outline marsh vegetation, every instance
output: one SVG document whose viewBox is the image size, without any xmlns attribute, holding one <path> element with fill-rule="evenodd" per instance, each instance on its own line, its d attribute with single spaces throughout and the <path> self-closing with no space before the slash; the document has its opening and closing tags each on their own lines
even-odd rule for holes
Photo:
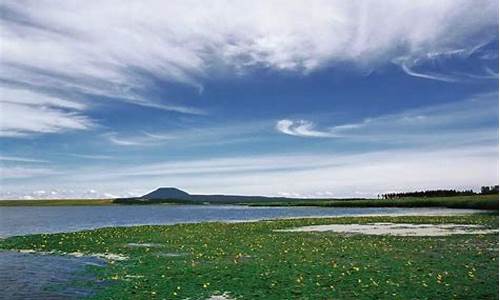
<svg viewBox="0 0 500 300">
<path fill-rule="evenodd" d="M 127 258 L 123 260 L 110 260 L 107 268 L 94 270 L 99 278 L 111 283 L 92 297 L 98 299 L 207 299 L 216 294 L 235 299 L 360 299 L 388 298 L 411 299 L 449 299 L 454 298 L 477 299 L 494 299 L 498 297 L 498 234 L 475 234 L 444 236 L 400 236 L 351 234 L 328 232 L 278 232 L 278 230 L 307 226 L 331 224 L 401 223 L 422 224 L 462 224 L 479 225 L 484 229 L 498 229 L 498 215 L 476 214 L 466 216 L 420 217 L 415 216 L 397 217 L 358 217 L 279 220 L 244 223 L 206 223 L 163 226 L 114 227 L 82 232 L 11 237 L 0 242 L 0 248 L 7 249 L 51 252 L 61 255 L 65 253 L 79 253 L 87 255 L 106 254 Z"/>
</svg>

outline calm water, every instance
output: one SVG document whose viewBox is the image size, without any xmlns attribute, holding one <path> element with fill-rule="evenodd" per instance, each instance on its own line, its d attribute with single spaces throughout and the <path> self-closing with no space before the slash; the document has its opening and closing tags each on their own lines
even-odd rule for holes
<svg viewBox="0 0 500 300">
<path fill-rule="evenodd" d="M 436 208 L 325 208 L 303 207 L 252 207 L 238 206 L 186 205 L 129 205 L 125 206 L 70 206 L 48 207 L 0 207 L 0 237 L 19 235 L 76 231 L 103 227 L 160 224 L 190 223 L 194 222 L 254 220 L 280 218 L 322 216 L 345 216 L 382 214 L 386 215 L 405 214 L 427 215 L 432 214 L 453 214 L 471 212 L 467 210 Z"/>
</svg>

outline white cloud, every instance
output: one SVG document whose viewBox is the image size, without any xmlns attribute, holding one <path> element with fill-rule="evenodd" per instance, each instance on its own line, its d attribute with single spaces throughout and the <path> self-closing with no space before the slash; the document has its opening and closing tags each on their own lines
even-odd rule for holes
<svg viewBox="0 0 500 300">
<path fill-rule="evenodd" d="M 36 106 L 41 106 L 65 109 L 78 110 L 82 110 L 86 108 L 85 104 L 75 101 L 70 101 L 68 100 L 34 91 L 25 90 L 18 88 L 9 87 L 5 86 L 0 86 L 1 102 L 14 103 L 19 105 Z"/>
<path fill-rule="evenodd" d="M 83 154 L 73 153 L 68 155 L 79 158 L 101 160 L 108 160 L 116 158 L 110 155 L 89 154 Z"/>
<path fill-rule="evenodd" d="M 150 174 L 145 173 L 140 177 L 134 177 L 139 181 L 146 178 L 150 180 L 149 185 L 173 185 L 185 188 L 192 192 L 207 193 L 234 193 L 274 195 L 284 191 L 291 194 L 312 195 L 319 191 L 331 191 L 334 196 L 353 196 L 353 190 L 374 195 L 385 190 L 411 190 L 431 188 L 477 188 L 481 185 L 498 182 L 498 147 L 484 147 L 482 148 L 462 148 L 454 150 L 440 150 L 432 149 L 412 151 L 391 150 L 354 155 L 331 154 L 285 156 L 279 155 L 259 157 L 243 157 L 236 159 L 229 165 L 227 160 L 214 160 L 210 162 L 211 166 L 206 165 L 205 161 L 194 161 L 187 164 L 191 166 L 191 172 L 186 174 L 185 169 L 172 167 L 169 173 L 152 177 L 156 170 L 151 170 Z M 207 172 L 197 172 L 198 168 Z"/>
<path fill-rule="evenodd" d="M 384 115 L 372 118 L 368 118 L 356 123 L 338 125 L 320 130 L 316 129 L 313 122 L 303 120 L 295 121 L 287 119 L 276 121 L 276 130 L 284 134 L 301 137 L 332 138 L 344 138 L 381 141 L 417 142 L 421 143 L 434 144 L 437 137 L 441 142 L 450 141 L 479 142 L 485 139 L 493 140 L 498 138 L 498 128 L 492 125 L 498 122 L 498 93 L 478 95 L 467 100 L 445 104 L 429 106 L 410 110 L 395 114 Z"/>
<path fill-rule="evenodd" d="M 116 1 L 97 1 L 57 2 L 51 1 L 7 2 L 2 4 L 0 78 L 9 82 L 28 87 L 40 96 L 40 90 L 50 90 L 67 96 L 72 94 L 105 96 L 148 107 L 192 114 L 205 113 L 194 108 L 170 103 L 162 99 L 150 99 L 146 96 L 151 77 L 167 81 L 188 84 L 201 91 L 203 79 L 234 71 L 243 73 L 255 66 L 288 71 L 310 72 L 323 67 L 347 62 L 362 67 L 373 67 L 405 56 L 415 60 L 424 59 L 433 53 L 451 53 L 461 50 L 470 52 L 479 45 L 495 39 L 498 22 L 498 2 L 489 0 L 387 1 L 264 1 L 237 2 L 144 1 L 126 4 Z M 47 114 L 43 121 L 28 118 L 22 123 L 35 122 L 18 129 L 22 132 L 57 132 L 62 129 L 46 119 L 55 120 L 71 129 L 85 129 L 89 121 L 82 116 L 63 112 L 53 107 L 82 110 L 82 104 L 60 99 L 46 99 L 45 103 L 52 105 L 52 109 L 38 110 L 39 114 Z M 19 135 L 10 119 L 3 135 Z M 407 62 L 404 69 L 415 76 L 438 77 L 416 72 Z M 30 97 L 19 97 L 14 100 L 17 105 L 30 103 Z M 26 113 L 26 108 L 9 106 L 10 113 Z"/>
<path fill-rule="evenodd" d="M 321 151 L 305 154 L 299 149 L 285 147 L 278 153 L 266 155 L 244 155 L 214 158 L 210 155 L 194 159 L 178 159 L 151 161 L 122 160 L 119 165 L 107 165 L 102 162 L 73 169 L 26 168 L 21 160 L 19 165 L 1 169 L 3 182 L 4 191 L 21 190 L 28 185 L 34 189 L 44 190 L 65 189 L 73 197 L 102 197 L 102 193 L 90 194 L 89 188 L 121 196 L 128 196 L 127 191 L 133 191 L 137 195 L 160 186 L 176 186 L 198 193 L 232 193 L 277 195 L 281 193 L 315 197 L 321 195 L 344 196 L 375 195 L 383 191 L 441 188 L 455 188 L 468 189 L 498 182 L 498 106 L 496 93 L 476 96 L 469 100 L 420 108 L 398 114 L 381 116 L 354 123 L 335 126 L 319 131 L 310 126 L 297 131 L 291 122 L 281 122 L 281 128 L 292 133 L 325 132 L 321 135 L 334 135 L 346 139 L 355 139 L 355 153 L 335 152 L 335 144 L 325 143 Z M 195 131 L 184 135 L 178 132 L 168 135 L 156 133 L 138 135 L 136 139 L 146 139 L 150 143 L 154 142 L 163 143 L 173 136 L 189 137 L 211 134 L 204 138 L 217 141 L 219 136 L 232 136 L 234 128 L 221 128 L 217 130 Z M 248 133 L 264 125 L 259 123 L 243 130 Z M 128 137 L 127 142 L 145 143 Z M 364 147 L 374 140 L 376 147 Z M 386 150 L 376 150 L 380 144 Z M 4 197 L 14 197 L 2 191 Z M 238 127 L 236 132 L 241 132 L 242 128 Z M 128 189 L 122 189 L 125 183 Z"/>
<path fill-rule="evenodd" d="M 129 140 L 122 139 L 115 136 L 109 136 L 109 141 L 110 141 L 115 144 L 121 146 L 140 146 L 149 145 L 149 143 L 143 141 Z"/>
<path fill-rule="evenodd" d="M 50 168 L 36 168 L 32 167 L 12 166 L 8 166 L 2 165 L 0 168 L 0 181 L 10 179 L 19 179 L 37 177 L 59 174 L 60 173 Z"/>
<path fill-rule="evenodd" d="M 8 156 L 0 155 L 0 161 L 14 162 L 29 163 L 48 163 L 48 161 L 46 160 L 36 159 L 32 158 L 20 157 L 12 156 Z"/>
<path fill-rule="evenodd" d="M 404 56 L 394 59 L 393 62 L 401 66 L 402 70 L 406 73 L 411 76 L 428 79 L 449 82 L 469 82 L 475 80 L 482 80 L 486 79 L 497 80 L 499 75 L 488 67 L 487 63 L 498 58 L 498 52 L 491 53 L 492 50 L 486 48 L 487 44 L 481 44 L 477 46 L 470 48 L 446 50 L 441 52 L 431 52 L 421 56 Z M 473 64 L 466 62 L 475 59 Z M 451 64 L 447 63 L 450 61 L 454 62 Z M 460 69 L 461 65 L 466 66 Z"/>
<path fill-rule="evenodd" d="M 115 198 L 120 196 L 108 193 L 104 193 L 91 189 L 92 190 L 85 189 L 79 190 L 67 189 L 55 188 L 57 189 L 38 190 L 30 191 L 22 190 L 14 192 L 10 192 L 0 191 L 0 199 L 23 199 L 27 200 L 36 199 L 74 199 L 97 198 Z"/>
<path fill-rule="evenodd" d="M 193 193 L 216 193 L 258 195 L 281 195 L 317 197 L 340 197 L 373 196 L 385 191 L 399 191 L 443 188 L 478 189 L 481 185 L 498 183 L 498 146 L 459 146 L 452 149 L 432 148 L 423 148 L 408 150 L 389 150 L 356 154 L 347 154 L 337 153 L 309 155 L 283 155 L 243 156 L 228 158 L 189 160 L 170 162 L 161 162 L 108 169 L 79 169 L 74 172 L 66 173 L 57 180 L 58 188 L 66 190 L 66 194 L 75 197 L 103 197 L 100 192 L 91 193 L 87 187 L 92 186 L 95 191 L 103 191 L 119 196 L 129 196 L 128 191 L 134 190 L 134 195 L 142 194 L 159 186 L 175 186 Z M 53 181 L 46 183 L 41 182 L 41 176 L 31 187 L 35 189 L 52 190 Z M 1 197 L 9 197 L 4 191 Z M 6 186 L 6 192 L 13 186 Z M 127 183 L 127 191 L 122 187 Z"/>
<path fill-rule="evenodd" d="M 123 137 L 118 136 L 117 134 L 112 132 L 112 133 L 103 134 L 110 142 L 116 145 L 123 146 L 149 146 L 160 145 L 169 140 L 177 138 L 174 136 L 158 134 L 153 134 L 148 132 L 144 132 L 140 135 L 133 136 Z"/>
<path fill-rule="evenodd" d="M 87 117 L 75 112 L 67 112 L 59 109 L 46 107 L 41 107 L 4 102 L 0 103 L 0 137 L 9 137 L 22 136 L 34 133 L 53 133 L 68 130 L 82 130 L 92 128 L 95 124 Z"/>
<path fill-rule="evenodd" d="M 257 64 L 279 69 L 299 69 L 312 70 L 332 61 L 354 61 L 363 63 L 388 58 L 396 54 L 425 54 L 432 52 L 473 47 L 470 43 L 492 38 L 482 34 L 481 30 L 494 28 L 497 23 L 497 3 L 493 1 L 460 1 L 456 0 L 428 1 L 332 1 L 272 1 L 237 2 L 217 1 L 208 4 L 202 2 L 170 1 L 153 1 L 137 3 L 84 1 L 73 3 L 42 1 L 23 3 L 6 3 L 6 16 L 13 12 L 21 15 L 21 19 L 5 18 L 2 34 L 5 41 L 3 49 L 6 63 L 27 65 L 72 77 L 103 80 L 116 88 L 141 86 L 142 82 L 131 73 L 129 68 L 137 68 L 171 80 L 196 85 L 197 78 L 205 76 L 205 70 L 218 60 L 228 64 L 242 67 Z"/>
<path fill-rule="evenodd" d="M 315 126 L 313 122 L 303 120 L 295 121 L 286 119 L 276 122 L 276 129 L 281 132 L 289 135 L 305 137 L 328 138 L 338 137 L 339 136 L 332 132 L 318 131 L 314 129 Z"/>
<path fill-rule="evenodd" d="M 260 132 L 264 133 L 268 131 L 273 121 L 255 121 L 236 123 L 232 123 L 231 126 L 222 126 L 218 123 L 205 123 L 196 127 L 163 131 L 159 129 L 153 132 L 143 131 L 134 134 L 128 133 L 109 132 L 102 135 L 113 144 L 121 146 L 163 146 L 170 143 L 177 146 L 196 146 L 237 143 L 253 141 L 259 139 L 255 134 Z"/>
<path fill-rule="evenodd" d="M 0 137 L 4 137 L 23 136 L 35 133 L 48 133 L 59 132 L 67 130 L 83 130 L 91 128 L 95 126 L 94 122 L 80 113 L 86 107 L 84 104 L 74 101 L 70 101 L 56 97 L 50 96 L 40 92 L 18 89 L 4 86 L 0 86 Z"/>
</svg>

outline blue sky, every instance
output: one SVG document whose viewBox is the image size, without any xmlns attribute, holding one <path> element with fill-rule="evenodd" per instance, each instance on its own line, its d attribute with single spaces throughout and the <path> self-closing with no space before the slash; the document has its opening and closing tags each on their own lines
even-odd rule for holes
<svg viewBox="0 0 500 300">
<path fill-rule="evenodd" d="M 498 183 L 498 3 L 494 1 L 273 1 L 245 3 L 220 1 L 206 2 L 147 1 L 125 4 L 119 1 L 5 1 L 1 4 L 0 101 L 0 198 L 63 198 L 129 196 L 139 195 L 161 186 L 175 186 L 193 193 L 224 193 L 313 197 L 368 197 L 387 192 L 438 188 L 477 189 L 482 185 Z"/>
</svg>

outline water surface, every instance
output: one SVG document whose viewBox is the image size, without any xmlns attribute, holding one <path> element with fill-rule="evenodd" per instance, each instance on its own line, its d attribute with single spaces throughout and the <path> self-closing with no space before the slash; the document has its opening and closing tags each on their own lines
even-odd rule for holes
<svg viewBox="0 0 500 300">
<path fill-rule="evenodd" d="M 448 215 L 470 213 L 475 211 L 440 208 L 332 208 L 310 207 L 259 207 L 196 205 L 116 205 L 114 206 L 54 206 L 0 207 L 0 237 L 41 233 L 67 232 L 114 226 L 125 226 L 153 224 L 168 224 L 219 221 L 239 221 L 283 218 L 339 216 L 380 215 Z M 92 273 L 84 272 L 89 264 L 104 264 L 104 262 L 92 257 L 76 257 L 21 253 L 9 251 L 0 251 L 0 299 L 72 299 L 85 297 L 91 295 L 99 285 Z"/>
<path fill-rule="evenodd" d="M 79 258 L 67 256 L 45 255 L 7 251 L 0 251 L 0 299 L 7 299 L 11 300 L 24 299 L 69 299 L 82 298 L 93 295 L 98 287 L 104 283 L 97 283 L 95 276 L 85 268 L 91 265 L 94 267 L 102 267 L 106 264 L 103 260 L 93 257 L 79 257 Z"/>
<path fill-rule="evenodd" d="M 41 233 L 51 233 L 77 231 L 104 227 L 142 225 L 188 223 L 214 221 L 237 221 L 300 217 L 347 216 L 368 215 L 440 215 L 470 213 L 475 211 L 469 210 L 438 208 L 334 208 L 312 207 L 256 207 L 236 206 L 204 205 L 114 205 L 112 206 L 52 206 L 0 207 L 0 237 Z"/>
</svg>

